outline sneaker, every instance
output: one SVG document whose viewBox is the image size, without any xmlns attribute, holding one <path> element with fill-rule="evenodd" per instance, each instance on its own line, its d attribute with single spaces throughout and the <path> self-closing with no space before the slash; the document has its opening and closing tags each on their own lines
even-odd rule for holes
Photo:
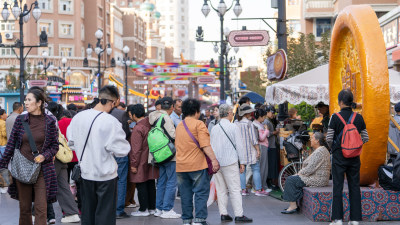
<svg viewBox="0 0 400 225">
<path fill-rule="evenodd" d="M 270 194 L 262 190 L 259 191 L 256 191 L 255 194 L 257 196 L 266 196 Z"/>
<path fill-rule="evenodd" d="M 4 188 L 0 188 L 0 193 L 2 194 L 6 194 L 8 190 L 8 187 L 2 187 Z"/>
<path fill-rule="evenodd" d="M 78 214 L 76 214 L 74 215 L 66 216 L 61 219 L 61 223 L 76 223 L 80 222 L 80 218 L 79 218 Z"/>
<path fill-rule="evenodd" d="M 359 222 L 357 221 L 349 221 L 348 225 L 359 225 Z"/>
<path fill-rule="evenodd" d="M 172 208 L 170 211 L 164 211 L 163 209 L 162 215 L 159 217 L 166 219 L 177 219 L 181 217 L 181 214 L 177 214 Z"/>
<path fill-rule="evenodd" d="M 154 215 L 156 211 L 157 210 L 148 210 L 148 211 L 150 215 Z"/>
<path fill-rule="evenodd" d="M 245 189 L 243 189 L 241 193 L 243 197 L 244 196 L 248 196 L 249 194 L 247 190 Z"/>
<path fill-rule="evenodd" d="M 55 224 L 56 222 L 57 221 L 53 218 L 54 219 L 49 219 L 48 222 L 48 224 Z"/>
<path fill-rule="evenodd" d="M 136 204 L 131 204 L 127 206 L 124 207 L 127 208 L 136 208 L 139 206 Z"/>
<path fill-rule="evenodd" d="M 144 211 L 140 211 L 132 212 L 131 215 L 135 217 L 145 217 L 150 215 L 150 212 L 149 214 L 148 210 Z"/>
<path fill-rule="evenodd" d="M 243 215 L 242 217 L 235 217 L 235 223 L 252 223 L 253 221 L 254 220 Z"/>
<path fill-rule="evenodd" d="M 116 215 L 116 219 L 123 219 L 131 217 L 125 212 L 124 212 L 118 215 Z"/>
<path fill-rule="evenodd" d="M 163 212 L 161 211 L 163 210 L 156 209 L 154 215 L 154 216 L 159 217 L 161 216 Z"/>
<path fill-rule="evenodd" d="M 252 189 L 251 188 L 251 193 L 255 194 L 256 192 L 256 190 Z"/>
<path fill-rule="evenodd" d="M 269 193 L 273 190 L 268 188 L 264 191 Z"/>
<path fill-rule="evenodd" d="M 207 225 L 209 224 L 205 221 L 203 222 L 196 222 L 192 224 L 194 225 Z"/>
<path fill-rule="evenodd" d="M 330 225 L 342 225 L 342 223 L 343 225 L 342 220 L 335 220 L 331 222 Z"/>
</svg>

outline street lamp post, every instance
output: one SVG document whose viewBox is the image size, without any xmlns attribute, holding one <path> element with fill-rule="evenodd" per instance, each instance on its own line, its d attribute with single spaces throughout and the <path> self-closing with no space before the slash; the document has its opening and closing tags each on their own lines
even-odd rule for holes
<svg viewBox="0 0 400 225">
<path fill-rule="evenodd" d="M 124 88 L 125 94 L 125 102 L 128 106 L 128 67 L 131 65 L 136 65 L 135 57 L 132 58 L 132 62 L 128 56 L 128 54 L 130 50 L 131 49 L 127 46 L 124 46 L 124 48 L 122 50 L 125 55 L 124 58 L 120 60 L 118 57 L 116 64 L 117 63 L 118 66 L 124 66 L 125 68 L 125 90 Z"/>
<path fill-rule="evenodd" d="M 69 76 L 71 74 L 72 74 L 70 67 L 66 68 L 67 58 L 63 57 L 61 61 L 63 67 L 59 66 L 58 68 L 57 75 L 59 76 L 63 75 L 63 78 L 65 82 L 66 76 L 67 75 Z"/>
<path fill-rule="evenodd" d="M 40 70 L 44 70 L 45 72 L 45 76 L 47 76 L 47 70 L 52 71 L 54 67 L 53 63 L 51 62 L 47 63 L 47 60 L 48 54 L 45 50 L 42 54 L 42 55 L 44 62 L 44 64 L 41 60 L 38 64 L 38 66 Z"/>
<path fill-rule="evenodd" d="M 37 22 L 41 15 L 41 11 L 38 6 L 38 2 L 36 1 L 32 3 L 29 9 L 27 4 L 24 5 L 22 9 L 22 0 L 19 0 L 19 5 L 17 0 L 14 0 L 14 6 L 10 9 L 15 19 L 19 19 L 19 26 L 20 30 L 19 32 L 20 36 L 19 40 L 17 40 L 15 44 L 11 45 L 6 45 L 2 44 L 2 38 L 0 34 L 0 47 L 11 48 L 13 49 L 17 47 L 20 51 L 19 62 L 20 60 L 20 103 L 24 102 L 24 89 L 25 81 L 24 77 L 25 67 L 25 60 L 26 56 L 24 56 L 24 48 L 30 48 L 29 52 L 32 48 L 41 47 L 47 47 L 48 43 L 47 42 L 47 35 L 45 31 L 41 31 L 40 37 L 40 41 L 39 45 L 29 46 L 25 45 L 23 41 L 24 34 L 23 33 L 23 25 L 29 21 L 31 12 L 32 10 L 32 15 Z M 3 9 L 1 12 L 2 17 L 4 21 L 7 21 L 10 15 L 9 5 L 5 0 Z"/>
<path fill-rule="evenodd" d="M 101 66 L 100 62 L 102 54 L 106 51 L 107 56 L 108 55 L 111 55 L 112 51 L 111 45 L 109 43 L 104 49 L 101 44 L 101 40 L 103 37 L 103 33 L 99 28 L 95 33 L 95 38 L 96 36 L 97 40 L 96 46 L 94 50 L 98 58 L 97 72 L 98 82 L 98 91 L 100 90 L 101 86 L 101 70 L 100 72 Z M 93 52 L 92 45 L 90 44 L 88 44 L 88 49 L 87 47 L 86 52 L 88 57 L 91 56 L 92 52 Z M 85 58 L 83 64 L 84 67 L 88 67 L 88 60 L 89 59 Z M 115 61 L 113 57 L 111 60 L 111 67 L 115 67 Z M 106 68 L 108 67 L 104 67 L 102 68 Z"/>
<path fill-rule="evenodd" d="M 220 1 L 217 8 L 216 8 L 212 5 L 211 0 L 204 0 L 204 3 L 201 10 L 206 18 L 210 11 L 210 7 L 219 15 L 220 21 L 220 40 L 221 50 L 219 58 L 220 73 L 219 77 L 220 81 L 220 101 L 223 102 L 225 101 L 225 94 L 224 73 L 224 57 L 226 49 L 226 44 L 224 40 L 224 31 L 223 27 L 224 17 L 225 13 L 230 10 L 233 6 L 233 3 L 236 1 L 236 3 L 233 9 L 234 12 L 237 17 L 241 14 L 242 10 L 242 8 L 240 4 L 240 0 L 233 0 L 231 5 L 228 9 L 227 7 L 224 1 L 225 0 L 220 0 Z M 208 2 L 211 2 L 209 7 Z"/>
</svg>

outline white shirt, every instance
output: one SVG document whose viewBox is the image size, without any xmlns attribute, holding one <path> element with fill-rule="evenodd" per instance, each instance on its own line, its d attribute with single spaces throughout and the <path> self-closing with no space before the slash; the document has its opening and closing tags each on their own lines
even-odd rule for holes
<svg viewBox="0 0 400 225">
<path fill-rule="evenodd" d="M 238 162 L 238 158 L 241 163 L 245 161 L 245 151 L 243 147 L 242 136 L 241 138 L 241 133 L 238 126 L 234 123 L 230 123 L 228 119 L 221 119 L 219 123 L 212 128 L 211 133 L 211 145 L 213 149 L 220 166 L 228 166 Z M 228 139 L 227 135 L 229 136 L 230 140 Z M 227 133 L 225 135 L 224 130 Z M 232 145 L 231 140 L 233 143 Z"/>
<path fill-rule="evenodd" d="M 81 175 L 83 179 L 94 181 L 107 181 L 117 177 L 117 171 L 118 167 L 114 157 L 124 157 L 130 152 L 130 145 L 128 141 L 126 141 L 126 135 L 122 128 L 121 123 L 116 118 L 105 112 L 98 116 L 93 124 L 85 150 L 80 163 L 81 169 Z M 79 113 L 73 118 L 67 130 L 68 145 L 75 151 L 79 161 L 81 159 L 82 151 L 91 125 L 94 118 L 101 112 L 93 109 L 89 109 Z"/>
</svg>

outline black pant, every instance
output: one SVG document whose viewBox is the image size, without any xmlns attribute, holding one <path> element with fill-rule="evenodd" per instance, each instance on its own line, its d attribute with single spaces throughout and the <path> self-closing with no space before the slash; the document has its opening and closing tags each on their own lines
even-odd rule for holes
<svg viewBox="0 0 400 225">
<path fill-rule="evenodd" d="M 155 180 L 148 180 L 148 181 L 141 183 L 136 183 L 136 187 L 138 191 L 138 197 L 140 206 L 139 211 L 151 210 L 155 210 L 156 206 L 156 193 Z"/>
<path fill-rule="evenodd" d="M 360 165 L 361 165 L 359 157 L 351 158 L 344 158 L 341 150 L 335 150 L 333 153 L 332 167 L 333 189 L 332 216 L 332 220 L 343 220 L 343 202 L 342 198 L 343 194 L 344 174 L 346 174 L 348 185 L 350 205 L 350 221 L 361 221 L 362 219 L 361 203 L 360 182 Z"/>
<path fill-rule="evenodd" d="M 116 214 L 117 188 L 117 178 L 111 180 L 107 181 L 93 181 L 82 179 L 81 184 L 82 210 L 81 225 L 116 225 Z"/>
</svg>

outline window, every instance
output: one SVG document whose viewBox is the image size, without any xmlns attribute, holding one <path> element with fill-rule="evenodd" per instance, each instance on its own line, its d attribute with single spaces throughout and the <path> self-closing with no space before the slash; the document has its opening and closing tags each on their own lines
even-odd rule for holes
<svg viewBox="0 0 400 225">
<path fill-rule="evenodd" d="M 289 20 L 289 32 L 301 32 L 301 24 L 299 20 Z"/>
<path fill-rule="evenodd" d="M 170 17 L 171 22 L 172 21 L 174 20 L 174 16 L 172 14 Z"/>
<path fill-rule="evenodd" d="M 181 16 L 181 21 L 184 22 L 185 21 L 185 17 L 183 16 Z"/>
<path fill-rule="evenodd" d="M 185 26 L 183 24 L 181 27 L 182 30 L 185 30 Z"/>
<path fill-rule="evenodd" d="M 40 56 L 43 52 L 47 52 L 49 56 L 54 56 L 54 45 L 52 44 L 48 44 L 48 47 L 40 47 L 38 51 L 40 54 Z"/>
<path fill-rule="evenodd" d="M 81 57 L 85 57 L 85 48 L 83 47 L 81 47 Z"/>
<path fill-rule="evenodd" d="M 84 18 L 84 2 L 81 2 L 81 18 Z"/>
<path fill-rule="evenodd" d="M 15 29 L 15 21 L 13 20 L 9 20 L 11 21 L 1 21 L 0 24 L 0 32 L 5 32 L 14 31 Z"/>
<path fill-rule="evenodd" d="M 288 5 L 298 5 L 299 4 L 299 0 L 288 0 Z"/>
<path fill-rule="evenodd" d="M 60 56 L 63 57 L 73 57 L 74 55 L 73 51 L 73 47 L 71 46 L 60 46 Z"/>
<path fill-rule="evenodd" d="M 44 12 L 49 11 L 47 12 L 52 12 L 53 8 L 53 4 L 52 0 L 38 0 L 38 5 L 40 9 Z"/>
<path fill-rule="evenodd" d="M 170 29 L 174 29 L 174 26 L 172 25 L 170 25 Z"/>
<path fill-rule="evenodd" d="M 332 27 L 332 23 L 331 19 L 316 19 L 316 37 L 321 37 L 325 32 L 329 32 L 330 31 Z"/>
<path fill-rule="evenodd" d="M 73 12 L 73 1 L 71 0 L 59 0 L 59 12 L 62 13 L 72 14 Z"/>
<path fill-rule="evenodd" d="M 66 23 L 60 22 L 60 27 L 59 34 L 60 38 L 62 36 L 73 36 L 73 24 L 71 23 Z"/>
<path fill-rule="evenodd" d="M 84 24 L 81 24 L 81 40 L 84 41 L 85 39 L 85 31 Z"/>
<path fill-rule="evenodd" d="M 99 9 L 98 12 L 99 10 L 99 15 L 97 15 L 101 18 L 103 18 L 103 8 L 99 8 L 101 7 L 97 8 Z"/>
<path fill-rule="evenodd" d="M 114 17 L 114 31 L 119 32 L 117 33 L 122 34 L 123 32 L 123 24 L 121 20 L 116 17 Z"/>
<path fill-rule="evenodd" d="M 174 35 L 173 32 L 172 34 L 171 32 L 170 35 L 173 39 Z"/>
<path fill-rule="evenodd" d="M 183 34 L 182 32 L 181 37 L 184 38 L 185 36 L 184 32 Z"/>
<path fill-rule="evenodd" d="M 125 6 L 125 1 L 121 1 L 120 5 L 123 6 Z"/>
<path fill-rule="evenodd" d="M 1 48 L 0 55 L 3 56 L 11 56 L 13 53 L 11 48 Z"/>
<path fill-rule="evenodd" d="M 37 24 L 38 29 L 37 34 L 40 35 L 41 33 L 44 29 L 49 37 L 53 37 L 54 36 L 54 32 L 53 21 L 49 20 L 39 20 Z"/>
</svg>

